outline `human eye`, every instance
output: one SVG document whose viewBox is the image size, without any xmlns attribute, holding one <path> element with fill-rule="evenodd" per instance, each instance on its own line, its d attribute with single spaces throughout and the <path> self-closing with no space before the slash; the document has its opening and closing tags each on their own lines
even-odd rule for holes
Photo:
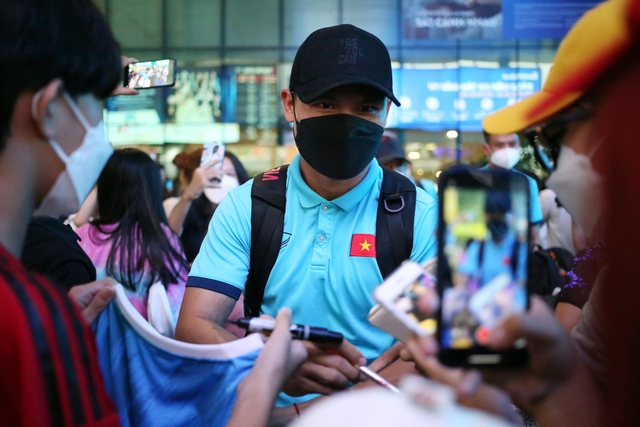
<svg viewBox="0 0 640 427">
<path fill-rule="evenodd" d="M 315 108 L 316 107 L 323 110 L 329 110 L 334 109 L 334 105 L 332 103 L 325 101 L 319 101 L 314 104 Z"/>
<path fill-rule="evenodd" d="M 373 114 L 377 114 L 380 110 L 380 108 L 379 106 L 371 105 L 365 105 L 361 106 L 361 111 L 367 113 Z"/>
</svg>

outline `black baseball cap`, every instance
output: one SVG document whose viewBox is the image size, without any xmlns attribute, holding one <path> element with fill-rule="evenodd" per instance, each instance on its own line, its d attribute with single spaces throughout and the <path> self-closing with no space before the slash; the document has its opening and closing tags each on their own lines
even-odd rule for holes
<svg viewBox="0 0 640 427">
<path fill-rule="evenodd" d="M 387 136 L 383 136 L 382 140 L 375 156 L 378 161 L 379 165 L 384 165 L 392 161 L 397 159 L 406 162 L 410 163 L 408 159 L 405 156 L 405 152 L 402 146 L 398 140 L 394 138 Z"/>
<path fill-rule="evenodd" d="M 327 92 L 339 87 L 347 85 L 365 85 L 377 89 L 399 106 L 399 102 L 393 93 L 391 65 L 390 56 L 386 47 L 375 35 L 349 24 L 344 24 L 320 29 L 312 33 L 303 43 L 298 50 L 292 66 L 289 88 L 305 103 L 312 102 Z"/>
</svg>

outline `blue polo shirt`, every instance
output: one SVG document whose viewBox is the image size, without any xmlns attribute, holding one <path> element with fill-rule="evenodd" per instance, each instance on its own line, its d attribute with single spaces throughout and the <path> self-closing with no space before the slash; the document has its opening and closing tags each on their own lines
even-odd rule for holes
<svg viewBox="0 0 640 427">
<path fill-rule="evenodd" d="M 528 180 L 530 193 L 530 222 L 532 225 L 539 224 L 543 222 L 543 216 L 539 198 L 539 189 L 537 183 L 534 179 L 527 175 L 517 170 L 511 169 L 512 172 L 518 173 L 522 175 Z M 489 170 L 489 166 L 488 164 L 480 168 L 482 170 Z"/>
<path fill-rule="evenodd" d="M 514 250 L 518 250 L 518 262 L 516 266 L 515 279 L 526 279 L 528 254 L 528 247 L 526 243 L 518 243 L 515 234 L 511 232 L 500 242 L 496 242 L 491 238 L 491 234 L 487 233 L 484 243 L 482 265 L 479 265 L 480 261 L 480 247 L 482 242 L 476 240 L 470 243 L 465 253 L 462 258 L 457 270 L 462 273 L 468 276 L 478 278 L 482 287 L 502 273 L 513 274 L 512 258 L 514 254 Z"/>
<path fill-rule="evenodd" d="M 290 307 L 293 313 L 293 322 L 339 331 L 371 361 L 394 343 L 393 337 L 371 325 L 367 319 L 368 312 L 375 304 L 371 296 L 372 290 L 383 281 L 375 257 L 367 255 L 375 246 L 376 219 L 383 174 L 375 158 L 370 164 L 368 172 L 360 183 L 344 195 L 332 201 L 328 201 L 313 191 L 303 180 L 300 170 L 300 158 L 298 154 L 293 160 L 287 172 L 286 201 L 282 247 L 266 286 L 262 307 L 263 313 L 275 317 L 279 308 Z M 253 181 L 249 181 L 229 194 L 218 207 L 210 223 L 207 235 L 192 267 L 187 285 L 212 290 L 237 299 L 243 291 L 248 274 L 251 242 L 251 190 Z M 422 190 L 417 190 L 413 249 L 410 258 L 420 263 L 436 256 L 437 201 Z"/>
</svg>

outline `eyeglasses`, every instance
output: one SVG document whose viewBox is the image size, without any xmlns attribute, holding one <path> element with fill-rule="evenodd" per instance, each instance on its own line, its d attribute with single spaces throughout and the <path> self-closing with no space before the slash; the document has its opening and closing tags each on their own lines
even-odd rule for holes
<svg viewBox="0 0 640 427">
<path fill-rule="evenodd" d="M 594 111 L 589 108 L 581 108 L 581 109 L 551 120 L 540 125 L 524 130 L 520 136 L 528 141 L 533 148 L 534 155 L 542 168 L 548 171 L 552 171 L 556 168 L 564 137 L 567 130 L 567 126 L 574 121 L 586 118 L 592 115 Z"/>
</svg>

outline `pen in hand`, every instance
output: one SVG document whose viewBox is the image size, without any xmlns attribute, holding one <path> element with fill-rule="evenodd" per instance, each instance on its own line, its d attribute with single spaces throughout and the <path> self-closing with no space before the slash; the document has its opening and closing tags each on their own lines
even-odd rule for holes
<svg viewBox="0 0 640 427">
<path fill-rule="evenodd" d="M 331 343 L 340 344 L 343 340 L 343 335 L 338 332 L 331 331 L 325 328 L 314 327 L 303 325 L 292 324 L 290 328 L 293 339 L 305 340 L 320 343 Z M 227 322 L 237 325 L 237 326 L 250 332 L 260 332 L 268 334 L 275 329 L 275 320 L 271 319 L 257 318 L 231 319 Z"/>
</svg>

